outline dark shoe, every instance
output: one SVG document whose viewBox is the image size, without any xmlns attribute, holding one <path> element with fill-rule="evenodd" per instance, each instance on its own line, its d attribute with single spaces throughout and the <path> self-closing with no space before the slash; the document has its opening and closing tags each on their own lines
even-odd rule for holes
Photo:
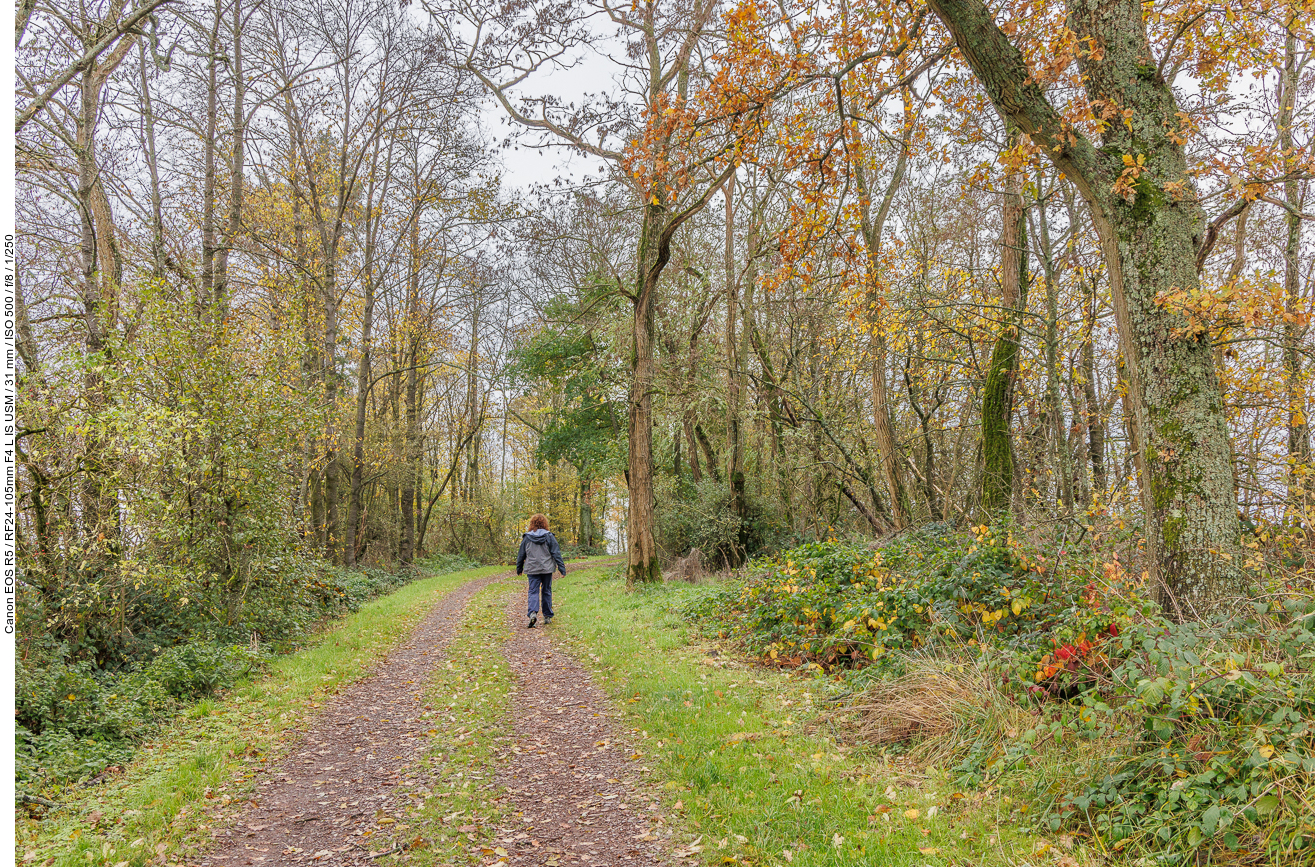
<svg viewBox="0 0 1315 867">
<path fill-rule="evenodd" d="M 543 618 L 544 625 L 547 626 L 553 619 L 554 615 L 548 615 Z"/>
<path fill-rule="evenodd" d="M 527 628 L 534 628 L 537 622 L 538 618 L 538 613 L 534 612 L 529 615 L 528 625 Z"/>
</svg>

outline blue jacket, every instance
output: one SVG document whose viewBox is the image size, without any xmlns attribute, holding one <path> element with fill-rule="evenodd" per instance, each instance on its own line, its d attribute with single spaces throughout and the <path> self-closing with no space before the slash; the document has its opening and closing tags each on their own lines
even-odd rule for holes
<svg viewBox="0 0 1315 867">
<path fill-rule="evenodd" d="M 552 574 L 555 565 L 557 571 L 563 575 L 567 572 L 557 539 L 549 530 L 537 529 L 524 534 L 520 546 L 517 559 L 517 574 Z"/>
</svg>

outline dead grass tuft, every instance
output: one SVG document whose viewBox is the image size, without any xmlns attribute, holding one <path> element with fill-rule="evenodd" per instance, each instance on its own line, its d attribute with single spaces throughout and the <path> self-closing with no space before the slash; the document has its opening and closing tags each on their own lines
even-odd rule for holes
<svg viewBox="0 0 1315 867">
<path fill-rule="evenodd" d="M 932 764 L 962 753 L 975 743 L 1004 740 L 1031 724 L 1031 714 L 1004 695 L 996 685 L 997 677 L 975 663 L 928 658 L 911 661 L 907 672 L 900 677 L 876 682 L 846 708 L 847 726 L 854 738 L 876 746 L 910 745 L 912 756 L 922 763 Z"/>
</svg>

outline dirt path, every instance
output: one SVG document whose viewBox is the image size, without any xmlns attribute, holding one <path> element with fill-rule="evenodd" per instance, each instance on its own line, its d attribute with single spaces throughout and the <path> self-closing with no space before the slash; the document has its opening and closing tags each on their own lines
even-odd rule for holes
<svg viewBox="0 0 1315 867">
<path fill-rule="evenodd" d="M 526 629 L 524 589 L 510 595 L 506 608 L 509 637 L 503 649 L 517 681 L 511 693 L 515 740 L 498 777 L 520 817 L 498 832 L 499 845 L 509 853 L 508 863 L 519 867 L 533 865 L 656 865 L 672 863 L 664 854 L 669 849 L 656 802 L 647 797 L 639 778 L 640 768 L 609 722 L 606 698 L 587 673 L 550 641 L 554 627 Z"/>
<path fill-rule="evenodd" d="M 408 638 L 381 662 L 374 673 L 334 696 L 291 754 L 263 772 L 249 805 L 214 834 L 217 847 L 196 863 L 200 867 L 313 863 L 320 865 L 367 865 L 394 850 L 386 830 L 405 816 L 408 800 L 402 792 L 422 777 L 419 760 L 438 721 L 427 717 L 422 699 L 434 665 L 440 663 L 472 596 L 488 585 L 511 576 L 505 574 L 470 581 L 443 597 Z M 511 817 L 496 833 L 496 846 L 509 854 L 491 861 L 525 867 L 667 865 L 669 846 L 656 801 L 646 796 L 639 779 L 640 769 L 609 723 L 607 700 L 587 673 L 551 642 L 553 627 L 525 629 L 524 590 L 517 582 L 506 603 L 507 640 L 502 649 L 516 679 L 512 692 L 514 735 L 495 772 Z"/>
<path fill-rule="evenodd" d="M 443 651 L 453 635 L 470 598 L 488 584 L 509 576 L 505 574 L 473 580 L 445 594 L 406 641 L 382 660 L 375 672 L 332 698 L 292 753 L 264 772 L 251 798 L 255 805 L 241 812 L 232 826 L 215 832 L 216 846 L 198 865 L 290 864 L 311 861 L 324 865 L 358 865 L 379 863 L 369 858 L 368 843 L 356 832 L 379 827 L 377 819 L 401 814 L 406 798 L 392 791 L 421 772 L 411 764 L 422 755 L 428 739 L 422 699 L 433 666 L 444 658 Z M 377 835 L 372 846 L 376 850 L 385 848 Z"/>
</svg>

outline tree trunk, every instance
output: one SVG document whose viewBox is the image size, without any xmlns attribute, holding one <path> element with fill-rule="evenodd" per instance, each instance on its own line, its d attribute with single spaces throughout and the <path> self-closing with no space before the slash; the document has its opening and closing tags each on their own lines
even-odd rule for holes
<svg viewBox="0 0 1315 867">
<path fill-rule="evenodd" d="M 155 136 L 155 118 L 149 80 L 145 45 L 138 41 L 139 67 L 141 81 L 144 142 L 149 179 L 151 212 L 151 243 L 152 277 L 157 280 L 164 279 L 166 259 L 163 235 L 162 201 Z"/>
<path fill-rule="evenodd" d="M 726 290 L 725 346 L 727 373 L 727 479 L 729 489 L 731 510 L 743 526 L 745 511 L 745 484 L 742 463 L 742 450 L 740 426 L 741 402 L 745 389 L 737 336 L 737 322 L 739 309 L 738 284 L 736 277 L 734 242 L 734 211 L 733 192 L 735 184 L 733 179 L 722 188 L 726 203 L 725 220 L 724 259 Z M 738 549 L 730 555 L 729 567 L 735 568 L 741 564 Z"/>
<path fill-rule="evenodd" d="M 399 560 L 405 564 L 413 563 L 416 554 L 417 484 L 420 477 L 420 460 L 418 412 L 418 369 L 420 345 L 419 322 L 419 293 L 421 258 L 418 219 L 414 214 L 409 229 L 407 300 L 404 318 L 402 364 L 406 368 L 404 396 L 405 430 L 403 439 L 402 476 L 400 495 L 401 529 L 399 547 Z"/>
<path fill-rule="evenodd" d="M 92 570 L 117 557 L 120 532 L 117 495 L 107 478 L 111 468 L 106 463 L 106 446 L 101 436 L 99 413 L 108 407 L 105 377 L 100 372 L 110 353 L 109 336 L 117 317 L 118 291 L 122 277 L 122 265 L 112 213 L 102 181 L 96 151 L 95 129 L 99 120 L 100 100 L 105 83 L 133 43 L 125 37 L 102 66 L 93 64 L 80 78 L 79 107 L 74 138 L 77 161 L 76 201 L 80 220 L 80 287 L 88 364 L 83 383 L 91 422 L 87 427 L 82 464 L 81 519 L 91 554 L 87 559 Z"/>
<path fill-rule="evenodd" d="M 658 279 L 670 253 L 660 241 L 667 215 L 662 204 L 645 204 L 640 237 L 636 290 L 632 319 L 631 375 L 628 422 L 628 486 L 629 490 L 627 586 L 661 580 L 659 556 L 654 530 L 653 456 L 652 447 L 652 394 L 654 386 L 654 349 L 655 301 Z"/>
<path fill-rule="evenodd" d="M 595 544 L 595 533 L 592 500 L 592 482 L 584 478 L 579 478 L 579 543 L 582 548 L 593 548 Z"/>
<path fill-rule="evenodd" d="M 320 373 L 326 407 L 325 452 L 323 479 L 324 503 L 325 555 L 331 562 L 341 562 L 343 541 L 339 520 L 339 469 L 337 418 L 338 379 L 337 368 L 338 308 L 337 299 L 336 242 L 326 251 L 325 282 L 322 290 L 323 324 Z"/>
<path fill-rule="evenodd" d="M 689 454 L 689 460 L 692 480 L 696 484 L 701 483 L 703 475 L 700 464 L 698 445 L 694 431 L 694 415 L 692 410 L 687 410 L 682 419 L 682 425 Z"/>
<path fill-rule="evenodd" d="M 465 405 L 464 439 L 469 441 L 466 451 L 466 464 L 461 492 L 465 501 L 471 503 L 480 501 L 478 476 L 481 439 L 480 432 L 483 422 L 480 411 L 478 384 L 478 358 L 479 348 L 480 306 L 478 298 L 472 314 L 470 347 L 467 362 L 467 391 Z"/>
<path fill-rule="evenodd" d="M 850 118 L 846 118 L 843 101 L 837 105 L 841 114 L 842 132 L 848 139 L 859 206 L 866 257 L 865 264 L 871 338 L 871 383 L 873 406 L 873 433 L 879 455 L 880 467 L 890 501 L 890 510 L 896 532 L 910 524 L 907 494 L 904 487 L 888 397 L 887 368 L 888 351 L 880 309 L 885 302 L 881 294 L 881 243 L 885 220 L 906 171 L 908 138 L 911 133 L 911 109 L 909 94 L 905 90 L 904 101 L 906 126 L 890 182 L 877 209 L 873 212 L 873 193 L 868 183 L 865 145 L 857 122 L 858 112 L 851 107 Z"/>
<path fill-rule="evenodd" d="M 1039 243 L 1046 287 L 1046 336 L 1045 340 L 1046 396 L 1050 425 L 1049 438 L 1053 453 L 1053 465 L 1058 478 L 1058 492 L 1066 514 L 1072 514 L 1074 506 L 1072 466 L 1068 430 L 1061 400 L 1058 352 L 1058 295 L 1059 291 L 1046 211 L 1045 198 L 1041 193 L 1041 174 L 1038 170 L 1037 179 L 1038 199 L 1036 208 Z"/>
<path fill-rule="evenodd" d="M 214 259 L 214 290 L 220 314 L 226 316 L 229 293 L 228 282 L 228 267 L 231 250 L 241 228 L 244 185 L 246 120 L 242 46 L 243 24 L 241 14 L 242 7 L 241 0 L 233 0 L 232 17 L 232 74 L 234 91 L 232 156 L 230 167 L 230 194 L 228 219 Z"/>
<path fill-rule="evenodd" d="M 1011 170 L 1006 180 L 1002 216 L 1001 261 L 1001 330 L 995 342 L 982 394 L 982 433 L 983 467 L 981 495 L 981 507 L 987 518 L 994 518 L 1007 512 L 1012 501 L 1015 470 L 1015 457 L 1011 430 L 1015 379 L 1017 374 L 1020 329 L 1027 305 L 1028 279 L 1027 221 L 1021 193 L 1021 173 Z"/>
<path fill-rule="evenodd" d="M 203 142 L 203 183 L 202 188 L 200 297 L 199 302 L 201 321 L 207 325 L 206 345 L 213 343 L 219 300 L 214 293 L 214 265 L 218 244 L 216 234 L 216 199 L 217 191 L 216 162 L 218 102 L 219 31 L 221 22 L 220 0 L 215 1 L 214 18 L 207 43 L 205 120 Z"/>
<path fill-rule="evenodd" d="M 1287 503 L 1290 515 L 1300 522 L 1305 512 L 1305 469 L 1311 464 L 1311 445 L 1309 427 L 1306 417 L 1306 395 L 1302 377 L 1303 343 L 1308 326 L 1299 323 L 1299 267 L 1301 216 L 1301 202 L 1296 175 L 1299 171 L 1292 132 L 1298 83 L 1296 39 L 1292 29 L 1296 21 L 1288 21 L 1285 43 L 1284 63 L 1279 86 L 1279 108 L 1277 120 L 1279 145 L 1285 156 L 1287 173 L 1284 183 L 1284 201 L 1287 207 L 1285 218 L 1287 232 L 1284 247 L 1284 283 L 1285 315 L 1282 342 L 1288 441 Z"/>
<path fill-rule="evenodd" d="M 1082 348 L 1083 391 L 1084 409 L 1093 487 L 1096 496 L 1103 501 L 1107 487 L 1105 461 L 1105 424 L 1096 387 L 1096 375 L 1094 357 L 1094 331 L 1096 319 L 1096 300 L 1095 283 L 1084 276 L 1079 276 L 1084 298 L 1084 334 Z"/>
<path fill-rule="evenodd" d="M 358 550 L 363 548 L 364 438 L 371 375 L 372 336 L 375 302 L 375 285 L 373 261 L 375 241 L 373 229 L 367 229 L 367 240 L 363 264 L 364 303 L 361 338 L 361 354 L 358 364 L 349 507 L 345 531 L 344 564 L 349 567 L 356 566 Z"/>
<path fill-rule="evenodd" d="M 1160 301 L 1161 296 L 1198 290 L 1197 242 L 1206 220 L 1187 170 L 1179 110 L 1170 88 L 1159 75 L 1149 43 L 1141 3 L 1136 0 L 1068 0 L 1069 22 L 1078 43 L 1101 48 L 1077 55 L 1089 101 L 1126 111 L 1127 123 L 1107 123 L 1100 148 L 1064 122 L 1030 74 L 1020 51 L 1008 41 L 982 0 L 928 0 L 997 107 L 1036 142 L 1061 171 L 1077 185 L 1087 203 L 1102 244 L 1127 365 L 1132 407 L 1144 440 L 1142 494 L 1152 564 L 1164 606 L 1177 617 L 1198 616 L 1239 599 L 1244 587 L 1236 495 L 1222 393 L 1213 363 L 1210 335 L 1199 331 L 1188 318 Z"/>
</svg>

